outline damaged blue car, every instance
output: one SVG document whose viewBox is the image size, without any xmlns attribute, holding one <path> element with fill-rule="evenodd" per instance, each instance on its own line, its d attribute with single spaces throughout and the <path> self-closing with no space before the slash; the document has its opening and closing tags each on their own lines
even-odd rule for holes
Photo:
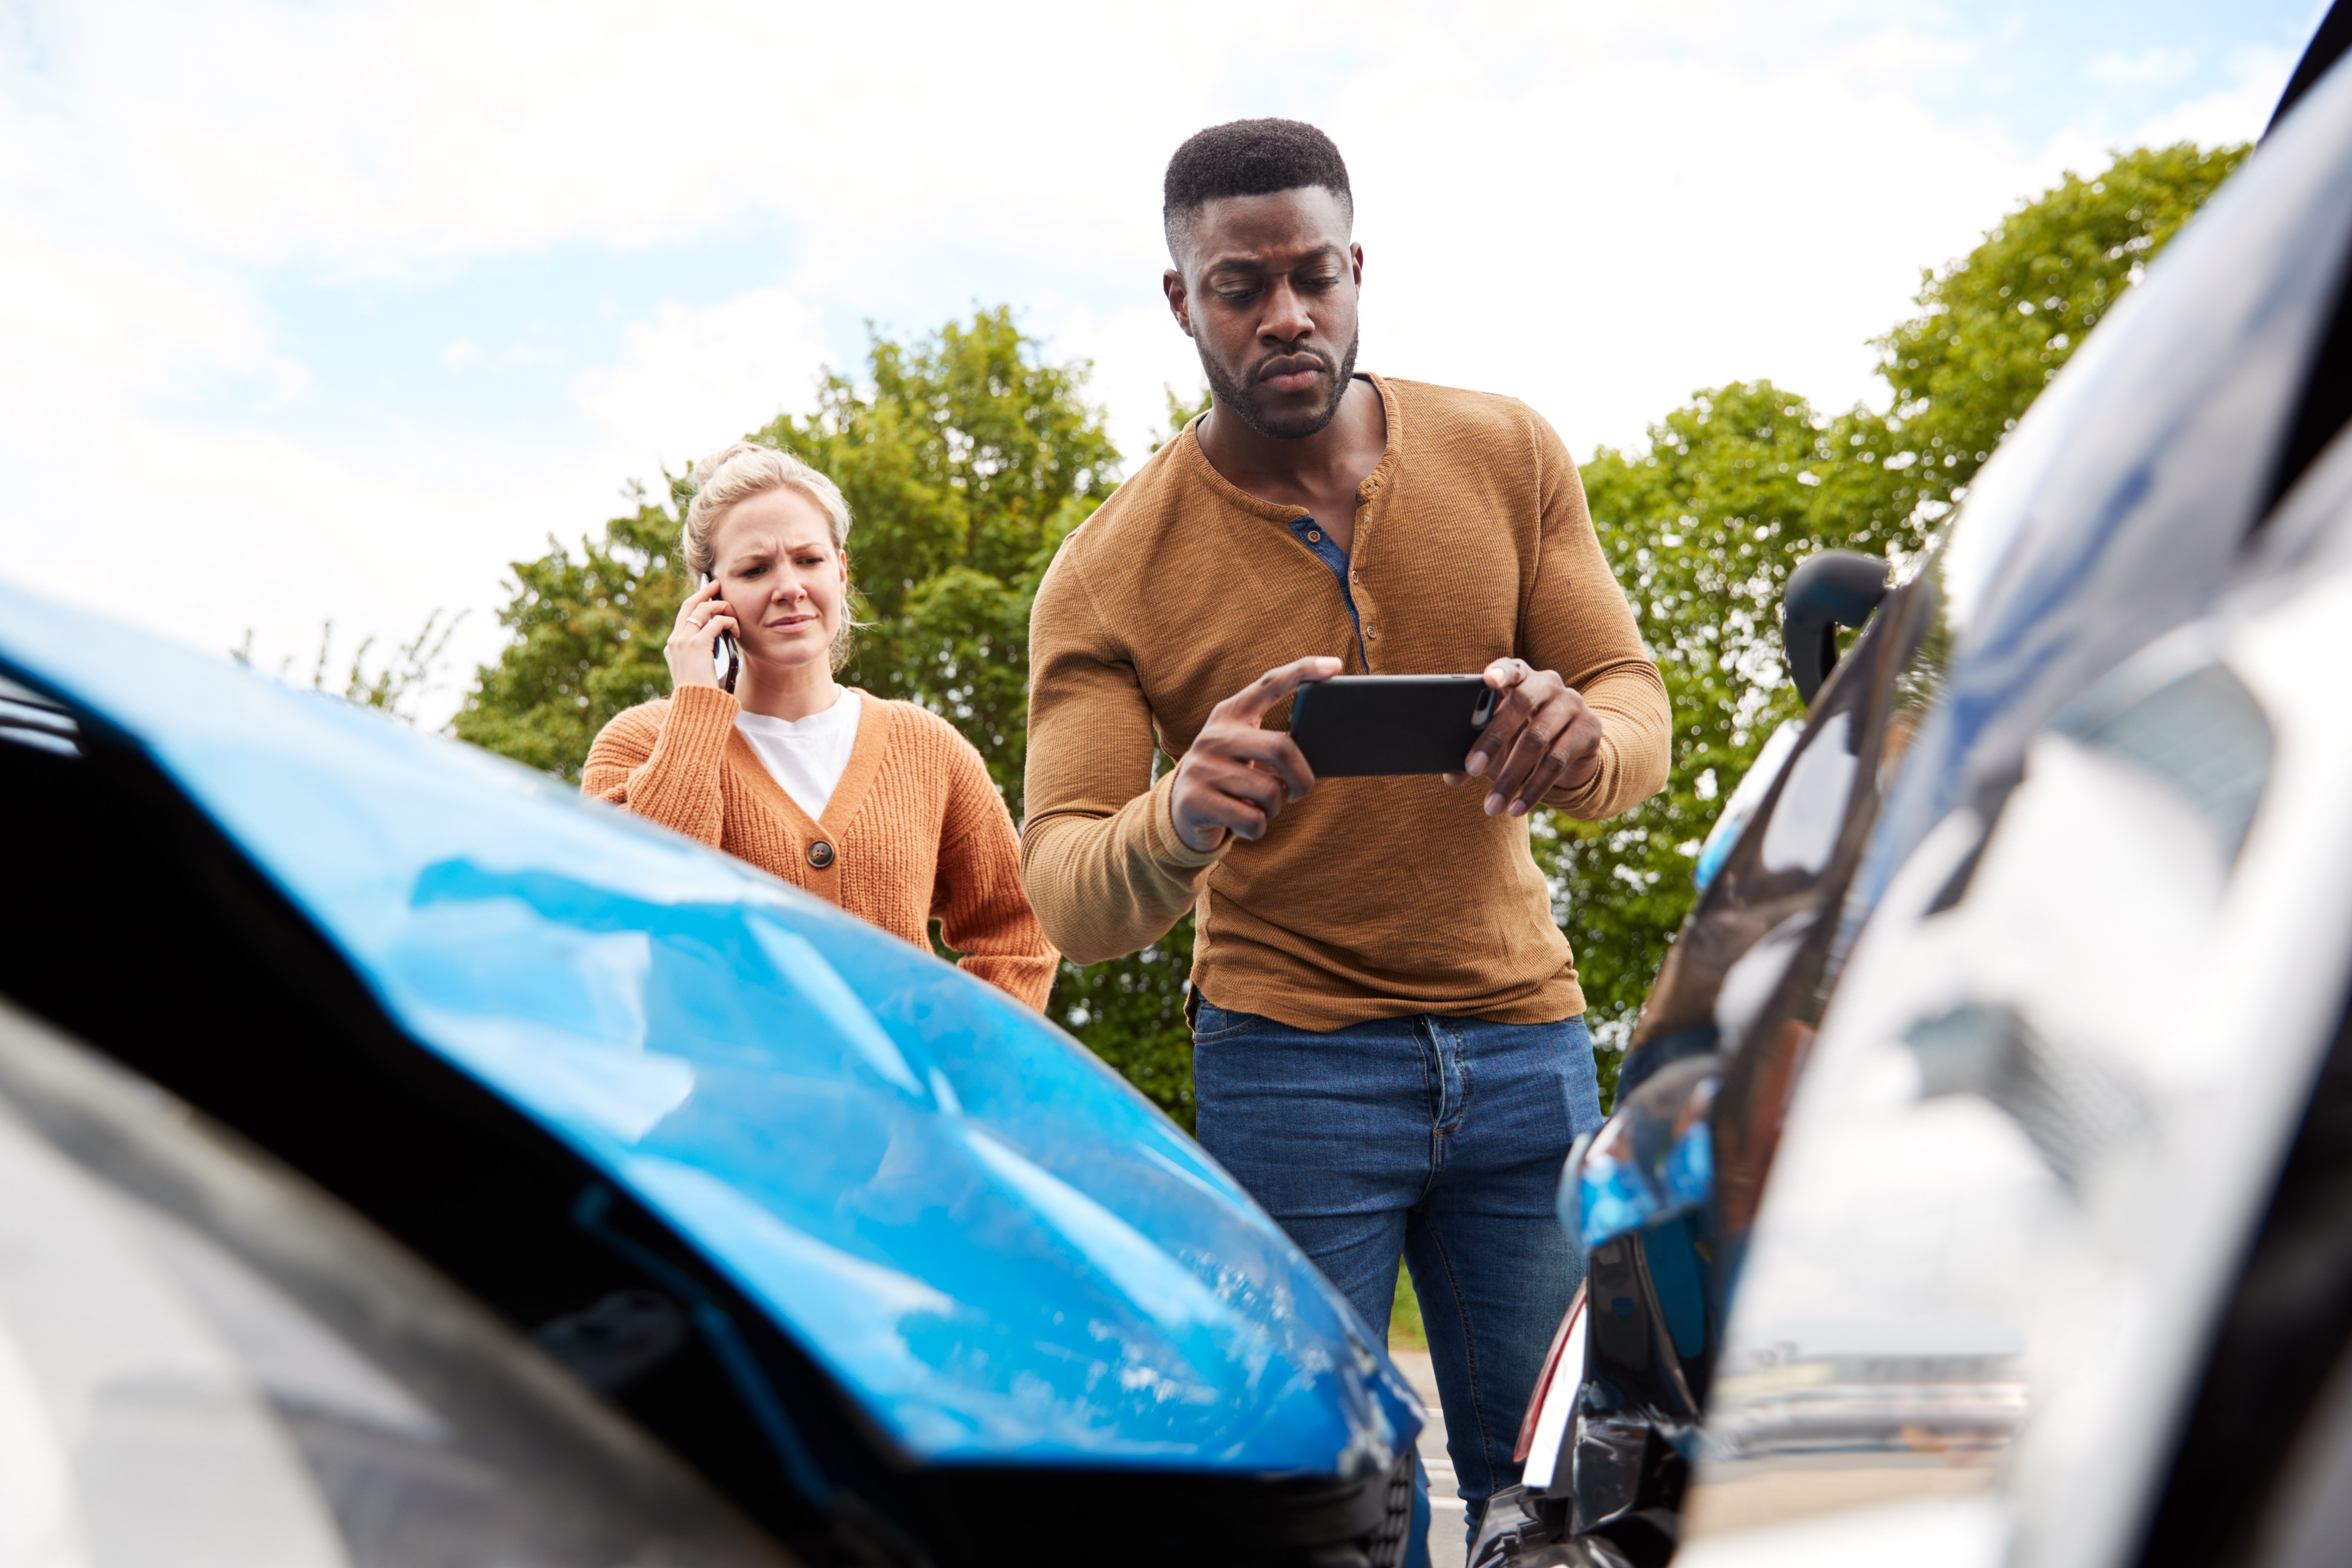
<svg viewBox="0 0 2352 1568">
<path fill-rule="evenodd" d="M 1192 1141 L 1077 1044 L 985 984 L 743 866 L 485 754 L 273 681 L 0 587 L 0 791 L 9 822 L 12 927 L 0 963 L 0 1427 L 35 1522 L 89 1562 L 227 1561 L 362 1564 L 1171 1563 L 1394 1565 L 1406 1556 L 1418 1405 L 1339 1294 Z"/>
</svg>

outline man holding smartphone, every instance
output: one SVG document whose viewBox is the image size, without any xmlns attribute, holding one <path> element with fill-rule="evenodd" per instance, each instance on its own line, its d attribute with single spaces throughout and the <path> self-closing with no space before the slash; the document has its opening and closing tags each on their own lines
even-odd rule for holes
<svg viewBox="0 0 2352 1568">
<path fill-rule="evenodd" d="M 1147 946 L 1196 910 L 1192 1002 L 1199 1137 L 1382 1332 L 1402 1254 L 1420 1295 L 1455 1468 L 1474 1529 L 1489 1494 L 1518 1479 L 1512 1453 L 1526 1399 L 1583 1265 L 1553 1214 L 1559 1173 L 1574 1137 L 1600 1124 L 1597 1086 L 1574 964 L 1529 847 L 1528 811 L 1539 802 L 1594 820 L 1634 806 L 1665 782 L 1670 723 L 1664 687 L 1601 552 L 1570 454 L 1547 422 L 1517 400 L 1355 374 L 1361 265 L 1345 163 L 1323 133 L 1297 121 L 1255 120 L 1204 130 L 1178 150 L 1165 176 L 1166 299 L 1198 349 L 1213 402 L 1068 538 L 1041 585 L 1033 615 L 1024 882 L 1048 936 L 1076 963 L 1097 962 Z M 1499 700 L 1455 775 L 1316 779 L 1286 730 L 1299 684 L 1338 675 L 1482 672 Z M 1472 286 L 1467 300 L 1520 298 Z M 1154 738 L 1177 764 L 1156 772 Z"/>
</svg>

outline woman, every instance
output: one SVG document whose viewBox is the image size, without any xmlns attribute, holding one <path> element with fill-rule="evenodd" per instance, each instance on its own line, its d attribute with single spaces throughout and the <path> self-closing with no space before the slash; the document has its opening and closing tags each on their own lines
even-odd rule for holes
<svg viewBox="0 0 2352 1568">
<path fill-rule="evenodd" d="M 966 970 L 1042 1010 L 1058 964 L 1023 894 L 1014 827 L 977 751 L 948 722 L 915 704 L 879 700 L 833 679 L 849 647 L 845 540 L 852 519 L 840 489 L 827 478 L 787 453 L 740 441 L 703 460 L 683 528 L 683 558 L 700 587 L 682 605 L 665 651 L 674 694 L 616 715 L 591 746 L 583 790 L 729 852 L 925 949 L 931 918 Z M 721 634 L 736 637 L 741 658 L 732 693 L 721 686 L 713 647 Z"/>
</svg>

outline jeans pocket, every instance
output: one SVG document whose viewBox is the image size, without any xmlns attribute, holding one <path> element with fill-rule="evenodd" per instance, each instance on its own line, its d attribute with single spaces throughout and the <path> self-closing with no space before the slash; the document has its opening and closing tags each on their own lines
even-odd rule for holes
<svg viewBox="0 0 2352 1568">
<path fill-rule="evenodd" d="M 1217 1008 L 1203 998 L 1199 1005 L 1193 1025 L 1192 1042 L 1196 1048 L 1245 1034 L 1262 1021 L 1256 1016 Z"/>
</svg>

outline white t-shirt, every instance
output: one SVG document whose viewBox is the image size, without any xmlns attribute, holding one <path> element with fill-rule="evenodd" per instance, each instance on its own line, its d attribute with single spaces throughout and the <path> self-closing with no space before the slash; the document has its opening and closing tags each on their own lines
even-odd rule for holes
<svg viewBox="0 0 2352 1568">
<path fill-rule="evenodd" d="M 777 784 L 814 819 L 820 818 L 847 764 L 855 744 L 861 702 L 856 691 L 844 688 L 832 707 L 797 721 L 740 711 L 735 721 Z"/>
</svg>

